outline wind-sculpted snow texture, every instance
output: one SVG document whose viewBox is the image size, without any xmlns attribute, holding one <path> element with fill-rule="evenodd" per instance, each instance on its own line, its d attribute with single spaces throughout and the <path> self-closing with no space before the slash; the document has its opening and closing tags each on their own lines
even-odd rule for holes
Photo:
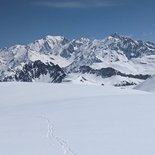
<svg viewBox="0 0 155 155">
<path fill-rule="evenodd" d="M 93 40 L 85 38 L 74 40 L 69 40 L 62 36 L 47 36 L 43 39 L 37 40 L 27 45 L 17 45 L 7 48 L 0 49 L 0 81 L 10 81 L 45 82 L 59 82 L 66 81 L 77 82 L 80 76 L 85 78 L 90 83 L 102 84 L 119 85 L 123 85 L 125 83 L 131 84 L 131 85 L 140 83 L 150 76 L 155 74 L 155 44 L 153 43 L 134 40 L 130 38 L 116 34 L 114 34 L 109 36 L 104 39 L 96 40 L 98 39 Z M 81 72 L 81 67 L 88 67 L 92 70 L 89 72 Z M 42 64 L 33 68 L 34 64 L 38 64 Z M 104 70 L 107 68 L 111 68 L 111 70 Z M 31 69 L 27 67 L 31 65 Z M 113 80 L 109 77 L 113 76 Z M 82 83 L 80 79 L 78 83 Z M 41 70 L 44 68 L 45 71 Z M 104 72 L 104 77 L 103 74 L 103 70 Z"/>
<path fill-rule="evenodd" d="M 122 88 L 106 86 L 79 85 L 73 84 L 59 84 L 37 83 L 6 82 L 4 83 L 0 83 L 0 154 L 3 155 L 105 155 L 144 155 L 148 154 L 151 155 L 155 154 L 155 123 L 155 95 L 150 93 L 127 88 Z"/>
</svg>

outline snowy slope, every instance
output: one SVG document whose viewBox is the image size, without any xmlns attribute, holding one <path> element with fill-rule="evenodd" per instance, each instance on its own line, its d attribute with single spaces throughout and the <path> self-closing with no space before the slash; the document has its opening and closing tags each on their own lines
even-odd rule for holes
<svg viewBox="0 0 155 155">
<path fill-rule="evenodd" d="M 155 119 L 155 104 L 154 106 L 155 99 L 155 95 L 135 90 L 127 89 L 123 89 L 112 87 L 91 86 L 89 85 L 84 86 L 80 85 L 51 84 L 35 83 L 0 83 L 0 154 L 5 155 L 52 155 L 104 155 L 102 154 L 111 155 L 144 155 L 148 154 L 151 155 L 155 154 L 154 144 L 155 146 L 155 127 L 154 123 Z"/>
<path fill-rule="evenodd" d="M 82 75 L 78 73 L 74 73 L 70 74 L 61 82 L 66 83 L 83 84 L 97 85 L 112 86 L 123 86 L 138 85 L 138 84 L 143 82 L 144 80 L 132 78 L 127 77 L 123 77 L 118 75 L 107 78 L 103 78 L 99 76 L 97 76 L 93 74 L 82 74 Z"/>
<path fill-rule="evenodd" d="M 155 76 L 152 76 L 152 77 L 143 82 L 135 87 L 135 89 L 145 91 L 151 92 L 155 92 Z"/>
</svg>

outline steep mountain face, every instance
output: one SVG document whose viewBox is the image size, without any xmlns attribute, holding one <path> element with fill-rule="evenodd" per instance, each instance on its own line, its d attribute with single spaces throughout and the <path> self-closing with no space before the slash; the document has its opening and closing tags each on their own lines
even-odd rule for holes
<svg viewBox="0 0 155 155">
<path fill-rule="evenodd" d="M 51 64 L 53 63 L 47 64 L 45 64 L 39 60 L 32 62 L 30 62 L 24 65 L 22 69 L 18 70 L 16 70 L 15 74 L 14 74 L 10 76 L 5 76 L 3 80 L 2 78 L 1 81 L 12 81 L 29 82 L 38 81 L 43 82 L 58 83 L 62 82 L 62 81 L 66 75 L 62 69 L 57 65 Z"/>
<path fill-rule="evenodd" d="M 80 66 L 90 66 L 94 69 L 99 69 L 101 68 L 110 67 L 125 73 L 132 74 L 151 74 L 155 71 L 152 67 L 152 63 L 154 66 L 155 60 L 155 44 L 147 42 L 137 41 L 132 40 L 132 39 L 114 34 L 102 40 L 94 40 L 84 39 L 73 41 L 73 44 L 76 50 L 72 55 L 72 59 L 74 60 L 70 65 L 65 68 L 69 72 L 73 72 L 78 70 Z"/>
<path fill-rule="evenodd" d="M 115 85 L 124 85 L 124 83 L 133 84 L 137 84 L 141 82 L 155 73 L 155 44 L 149 42 L 137 41 L 133 40 L 130 38 L 118 35 L 119 34 L 114 34 L 104 39 L 100 40 L 92 40 L 84 38 L 77 40 L 69 40 L 62 36 L 47 36 L 43 39 L 37 40 L 27 45 L 18 45 L 8 48 L 0 49 L 0 81 L 26 81 L 30 82 L 34 81 L 55 82 L 68 81 L 67 79 L 72 82 L 77 81 L 82 77 L 91 83 L 90 81 L 95 81 L 92 83 L 106 84 L 108 79 L 115 78 L 114 82 L 110 84 Z"/>
<path fill-rule="evenodd" d="M 105 42 L 109 49 L 110 48 L 112 50 L 118 51 L 122 51 L 125 55 L 127 58 L 129 60 L 133 58 L 136 58 L 141 57 L 145 55 L 154 55 L 155 53 L 155 44 L 148 42 L 139 41 L 135 41 L 129 38 L 120 36 L 117 34 L 115 34 L 111 36 L 106 39 Z"/>
</svg>

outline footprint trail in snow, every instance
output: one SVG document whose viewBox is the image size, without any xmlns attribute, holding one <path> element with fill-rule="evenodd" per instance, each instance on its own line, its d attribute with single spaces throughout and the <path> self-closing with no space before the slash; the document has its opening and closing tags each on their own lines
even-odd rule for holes
<svg viewBox="0 0 155 155">
<path fill-rule="evenodd" d="M 50 120 L 50 119 L 44 116 L 41 116 L 42 119 L 46 120 L 48 127 L 48 129 L 46 137 L 50 139 L 54 139 L 61 147 L 61 149 L 62 149 L 64 154 L 67 155 L 75 155 L 75 154 L 69 146 L 66 141 L 57 136 L 55 133 L 54 125 L 53 124 Z"/>
</svg>

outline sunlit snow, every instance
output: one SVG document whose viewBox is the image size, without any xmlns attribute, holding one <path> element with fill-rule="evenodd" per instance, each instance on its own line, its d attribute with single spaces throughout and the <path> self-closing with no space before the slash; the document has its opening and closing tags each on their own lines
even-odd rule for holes
<svg viewBox="0 0 155 155">
<path fill-rule="evenodd" d="M 0 83 L 0 154 L 3 155 L 155 155 L 154 145 L 155 146 L 155 95 L 153 94 L 128 88 L 118 88 L 107 86 L 80 85 L 76 84 L 60 84 L 26 83 Z"/>
</svg>

